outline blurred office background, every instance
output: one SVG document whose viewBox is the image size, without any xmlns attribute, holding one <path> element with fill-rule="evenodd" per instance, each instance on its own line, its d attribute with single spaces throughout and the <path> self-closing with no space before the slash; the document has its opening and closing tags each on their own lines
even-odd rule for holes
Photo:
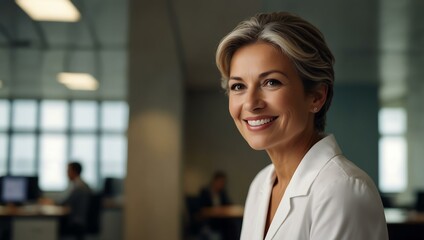
<svg viewBox="0 0 424 240">
<path fill-rule="evenodd" d="M 119 215 L 104 215 L 103 227 L 97 235 L 100 240 L 104 229 L 115 231 L 124 239 L 183 239 L 188 224 L 186 198 L 197 195 L 216 170 L 224 170 L 228 177 L 228 193 L 235 204 L 243 205 L 251 181 L 258 171 L 270 163 L 265 153 L 251 150 L 238 133 L 227 111 L 227 99 L 220 87 L 220 77 L 214 63 L 214 56 L 219 40 L 243 19 L 263 11 L 288 11 L 297 13 L 321 29 L 336 58 L 335 97 L 328 116 L 327 131 L 335 134 L 346 156 L 366 171 L 376 182 L 388 207 L 415 208 L 417 192 L 424 189 L 424 147 L 424 81 L 424 20 L 421 13 L 424 3 L 420 0 L 380 0 L 370 1 L 254 0 L 214 1 L 76 0 L 71 1 L 81 15 L 70 22 L 37 20 L 30 16 L 13 0 L 0 0 L 0 175 L 38 176 L 39 187 L 45 195 L 56 197 L 67 186 L 66 163 L 77 158 L 84 166 L 83 177 L 95 191 L 104 192 L 105 179 L 125 180 L 125 192 L 118 197 Z M 60 73 L 87 73 L 92 77 L 88 84 L 75 86 Z"/>
</svg>

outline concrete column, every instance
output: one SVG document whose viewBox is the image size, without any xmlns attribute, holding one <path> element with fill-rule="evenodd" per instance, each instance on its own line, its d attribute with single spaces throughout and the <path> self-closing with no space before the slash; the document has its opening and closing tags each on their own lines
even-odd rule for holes
<svg viewBox="0 0 424 240">
<path fill-rule="evenodd" d="M 130 114 L 128 134 L 128 153 L 127 176 L 125 186 L 125 217 L 124 228 L 125 240 L 139 240 L 144 239 L 169 240 L 181 238 L 181 208 L 181 174 L 183 91 L 182 77 L 175 40 L 167 8 L 167 1 L 161 0 L 157 1 L 133 0 L 130 4 L 129 55 L 129 101 Z"/>
</svg>

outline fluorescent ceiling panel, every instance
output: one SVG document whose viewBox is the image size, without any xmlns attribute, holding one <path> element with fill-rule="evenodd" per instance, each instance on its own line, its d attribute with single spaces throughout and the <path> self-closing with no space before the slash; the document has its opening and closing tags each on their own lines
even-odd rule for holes
<svg viewBox="0 0 424 240">
<path fill-rule="evenodd" d="M 52 21 L 75 22 L 80 19 L 80 13 L 72 3 L 70 0 L 16 0 L 16 2 L 33 20 L 42 21 Z"/>
<path fill-rule="evenodd" d="M 67 87 L 72 90 L 79 90 L 92 91 L 97 89 L 98 87 L 98 83 L 96 79 L 91 75 L 86 73 L 77 73 L 63 72 L 58 74 L 58 81 L 63 84 Z"/>
</svg>

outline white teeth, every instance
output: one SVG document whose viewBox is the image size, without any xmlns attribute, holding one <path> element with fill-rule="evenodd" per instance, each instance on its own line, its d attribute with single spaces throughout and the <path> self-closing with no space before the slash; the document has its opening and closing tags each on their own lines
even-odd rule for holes
<svg viewBox="0 0 424 240">
<path fill-rule="evenodd" d="M 274 119 L 271 118 L 267 118 L 269 119 L 252 120 L 249 120 L 247 121 L 249 125 L 254 126 L 259 126 L 270 122 Z"/>
</svg>

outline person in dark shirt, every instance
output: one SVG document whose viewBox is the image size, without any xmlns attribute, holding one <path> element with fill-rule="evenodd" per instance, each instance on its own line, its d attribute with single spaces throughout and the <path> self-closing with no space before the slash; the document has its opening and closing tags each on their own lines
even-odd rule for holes
<svg viewBox="0 0 424 240">
<path fill-rule="evenodd" d="M 92 194 L 90 187 L 83 181 L 81 177 L 82 167 L 80 163 L 76 162 L 72 162 L 68 164 L 67 174 L 70 181 L 70 188 L 67 195 L 61 204 L 70 208 L 70 212 L 63 224 L 63 233 L 66 235 L 70 235 L 75 236 L 77 240 L 83 240 L 86 226 L 87 214 L 89 206 L 90 199 Z"/>
<path fill-rule="evenodd" d="M 200 210 L 207 208 L 220 207 L 232 205 L 232 203 L 227 193 L 226 189 L 227 181 L 227 177 L 225 173 L 221 171 L 215 172 L 209 185 L 203 188 L 199 194 Z M 212 238 L 210 234 L 214 235 L 218 234 L 220 239 L 224 240 L 239 239 L 239 233 L 238 229 L 240 228 L 237 219 L 228 218 L 222 217 L 216 217 L 204 219 L 203 226 L 203 230 L 207 231 L 205 239 Z M 208 232 L 210 230 L 213 232 Z"/>
<path fill-rule="evenodd" d="M 226 186 L 227 178 L 225 173 L 221 171 L 217 171 L 214 175 L 210 184 L 210 185 L 202 189 L 200 193 L 200 204 L 201 208 L 207 207 L 220 206 L 230 205 L 232 203 L 231 202 L 226 191 Z"/>
</svg>

